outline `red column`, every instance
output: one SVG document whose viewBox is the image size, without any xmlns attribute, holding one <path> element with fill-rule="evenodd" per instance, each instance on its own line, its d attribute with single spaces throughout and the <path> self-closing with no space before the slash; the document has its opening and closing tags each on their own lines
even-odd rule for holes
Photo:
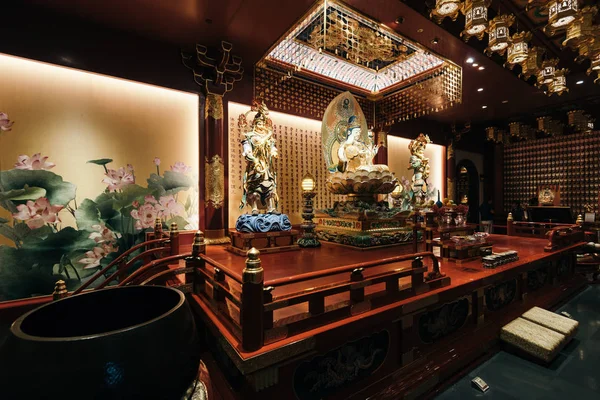
<svg viewBox="0 0 600 400">
<path fill-rule="evenodd" d="M 206 244 L 216 244 L 229 243 L 230 239 L 225 234 L 225 212 L 224 208 L 225 204 L 224 164 L 223 160 L 225 151 L 224 115 L 223 108 L 223 96 L 215 94 L 207 94 L 205 102 L 204 124 L 205 128 L 204 141 L 204 151 L 205 157 L 204 176 L 205 238 Z"/>
</svg>

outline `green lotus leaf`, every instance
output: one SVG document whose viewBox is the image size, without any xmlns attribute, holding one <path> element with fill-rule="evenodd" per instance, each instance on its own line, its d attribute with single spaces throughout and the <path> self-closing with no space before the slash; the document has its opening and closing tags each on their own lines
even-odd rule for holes
<svg viewBox="0 0 600 400">
<path fill-rule="evenodd" d="M 90 160 L 86 162 L 89 163 L 104 166 L 114 160 L 107 158 L 102 158 L 104 159 L 100 159 Z"/>
<path fill-rule="evenodd" d="M 31 200 L 35 200 L 42 197 L 45 197 L 46 193 L 46 189 L 39 187 L 32 187 L 25 185 L 26 186 L 22 189 L 11 190 L 7 192 L 0 192 L 0 200 L 23 201 Z"/>
<path fill-rule="evenodd" d="M 0 217 L 0 224 L 8 223 L 10 221 L 4 218 Z"/>
<path fill-rule="evenodd" d="M 92 230 L 92 225 L 100 225 L 100 218 L 101 214 L 96 203 L 89 199 L 84 199 L 75 212 L 76 223 L 79 230 Z"/>
<path fill-rule="evenodd" d="M 194 181 L 187 175 L 173 171 L 165 171 L 164 176 L 153 174 L 147 179 L 148 187 L 156 191 L 159 196 L 174 194 L 188 189 L 194 185 Z"/>
<path fill-rule="evenodd" d="M 188 225 L 188 222 L 183 217 L 179 216 L 175 216 L 167 221 L 166 222 L 167 227 L 170 227 L 172 223 L 176 223 L 178 228 L 178 230 L 184 230 L 186 225 Z"/>
<path fill-rule="evenodd" d="M 47 197 L 51 204 L 56 205 L 65 205 L 75 198 L 76 190 L 76 186 L 72 183 L 63 181 L 62 177 L 50 171 L 42 170 L 27 170 L 11 169 L 13 170 L 0 171 L 0 179 L 4 188 L 4 193 L 14 190 L 25 190 L 27 194 L 27 189 L 36 190 L 41 194 L 41 189 L 45 191 L 44 197 Z M 11 201 L 18 203 L 22 203 L 25 201 L 13 199 L 11 200 L 0 201 L 0 205 L 8 209 L 3 203 Z"/>
<path fill-rule="evenodd" d="M 115 203 L 114 201 L 113 206 L 116 210 L 120 210 L 125 207 L 131 206 L 134 201 L 142 201 L 147 194 L 152 194 L 152 190 L 135 184 L 131 184 L 124 187 L 121 192 L 115 194 Z"/>
</svg>

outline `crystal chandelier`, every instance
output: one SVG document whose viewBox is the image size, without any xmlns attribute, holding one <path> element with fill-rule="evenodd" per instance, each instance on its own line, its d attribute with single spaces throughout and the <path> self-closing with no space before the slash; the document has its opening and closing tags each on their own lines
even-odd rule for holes
<svg viewBox="0 0 600 400">
<path fill-rule="evenodd" d="M 488 29 L 489 41 L 488 47 L 485 49 L 485 53 L 490 56 L 495 52 L 501 55 L 504 55 L 510 43 L 510 36 L 509 27 L 515 22 L 515 16 L 511 14 L 512 15 L 501 15 L 497 16 L 490 21 Z"/>
<path fill-rule="evenodd" d="M 439 25 L 446 17 L 452 18 L 452 22 L 456 20 L 459 14 L 462 4 L 462 0 L 436 0 L 435 8 L 430 11 L 430 18 L 434 19 Z"/>
<path fill-rule="evenodd" d="M 516 33 L 512 36 L 512 41 L 508 49 L 507 62 L 511 68 L 515 65 L 523 63 L 527 60 L 528 56 L 528 42 L 532 37 L 532 33 L 523 31 L 524 32 Z"/>
<path fill-rule="evenodd" d="M 471 37 L 475 36 L 478 40 L 482 40 L 487 28 L 488 22 L 488 8 L 491 4 L 491 0 L 465 0 L 462 11 L 465 16 L 465 29 L 461 32 L 461 36 L 467 42 Z"/>
<path fill-rule="evenodd" d="M 553 81 L 549 85 L 547 93 L 550 96 L 554 94 L 562 95 L 562 93 L 569 91 L 566 84 L 566 75 L 569 71 L 563 68 L 564 69 L 555 70 Z"/>
<path fill-rule="evenodd" d="M 566 28 L 574 21 L 577 16 L 578 6 L 578 0 L 553 0 L 549 2 L 547 7 L 548 11 L 548 24 L 544 29 L 551 37 L 558 31 Z"/>
</svg>

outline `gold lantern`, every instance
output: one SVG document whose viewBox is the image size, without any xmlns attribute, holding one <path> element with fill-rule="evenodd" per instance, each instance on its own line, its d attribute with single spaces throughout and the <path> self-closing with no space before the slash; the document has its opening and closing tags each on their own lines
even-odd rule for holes
<svg viewBox="0 0 600 400">
<path fill-rule="evenodd" d="M 562 45 L 566 47 L 577 48 L 580 44 L 593 38 L 594 32 L 598 28 L 593 25 L 593 20 L 599 9 L 595 6 L 585 6 L 579 13 L 576 19 L 567 27 L 566 38 L 563 42 Z"/>
<path fill-rule="evenodd" d="M 520 77 L 523 77 L 524 79 L 528 79 L 532 76 L 537 76 L 542 67 L 543 57 L 546 51 L 546 49 L 542 47 L 538 47 L 534 46 L 529 49 L 528 54 L 527 60 L 521 64 L 522 70 Z"/>
<path fill-rule="evenodd" d="M 553 94 L 563 95 L 561 94 L 569 91 L 566 84 L 566 75 L 569 71 L 563 68 L 564 69 L 555 70 L 553 81 L 549 84 L 548 89 L 548 95 L 550 96 Z"/>
<path fill-rule="evenodd" d="M 577 17 L 578 7 L 578 0 L 553 0 L 548 3 L 548 25 L 544 28 L 545 32 L 552 36 L 557 32 L 568 27 L 575 19 Z"/>
<path fill-rule="evenodd" d="M 524 32 L 516 33 L 512 36 L 512 43 L 509 45 L 508 50 L 507 62 L 511 69 L 514 65 L 523 63 L 527 60 L 528 56 L 528 41 L 531 40 L 532 35 L 531 32 Z"/>
<path fill-rule="evenodd" d="M 436 0 L 436 5 L 434 9 L 430 13 L 430 18 L 434 19 L 439 25 L 442 22 L 444 18 L 448 17 L 455 21 L 459 15 L 462 4 L 462 0 Z"/>
<path fill-rule="evenodd" d="M 558 59 L 550 59 L 542 61 L 542 66 L 537 75 L 537 79 L 536 86 L 539 88 L 545 85 L 548 87 L 554 81 L 555 75 L 556 67 L 559 61 Z"/>
<path fill-rule="evenodd" d="M 495 52 L 503 56 L 510 43 L 510 36 L 509 27 L 515 22 L 515 16 L 511 14 L 509 15 L 501 15 L 497 16 L 490 21 L 488 29 L 489 41 L 488 47 L 485 49 L 485 53 L 489 56 Z"/>
<path fill-rule="evenodd" d="M 478 40 L 482 40 L 488 25 L 488 8 L 491 3 L 491 0 L 465 0 L 462 11 L 465 16 L 465 29 L 461 32 L 461 36 L 467 42 L 471 37 L 475 36 Z"/>
</svg>

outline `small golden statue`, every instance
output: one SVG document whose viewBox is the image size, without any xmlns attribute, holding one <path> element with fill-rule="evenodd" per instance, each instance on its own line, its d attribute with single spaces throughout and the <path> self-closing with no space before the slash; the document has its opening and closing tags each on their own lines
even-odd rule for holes
<svg viewBox="0 0 600 400">
<path fill-rule="evenodd" d="M 273 163 L 278 154 L 273 136 L 272 121 L 268 116 L 269 112 L 267 106 L 262 102 L 254 101 L 251 110 L 239 116 L 238 125 L 244 132 L 245 138 L 242 142 L 243 151 L 242 155 L 247 161 L 246 168 L 243 178 L 243 196 L 240 206 L 241 210 L 248 204 L 251 208 L 252 215 L 259 215 L 259 208 L 265 209 L 268 214 L 280 214 L 277 210 L 278 204 L 277 185 L 276 174 Z M 247 119 L 248 113 L 256 112 L 253 121 L 249 124 Z"/>
<path fill-rule="evenodd" d="M 429 159 L 423 155 L 427 144 L 432 143 L 427 134 L 420 133 L 418 137 L 410 142 L 408 148 L 411 153 L 408 170 L 413 169 L 412 186 L 412 200 L 414 204 L 419 205 L 424 204 L 427 195 L 425 189 L 427 186 L 427 180 L 430 174 Z"/>
</svg>

